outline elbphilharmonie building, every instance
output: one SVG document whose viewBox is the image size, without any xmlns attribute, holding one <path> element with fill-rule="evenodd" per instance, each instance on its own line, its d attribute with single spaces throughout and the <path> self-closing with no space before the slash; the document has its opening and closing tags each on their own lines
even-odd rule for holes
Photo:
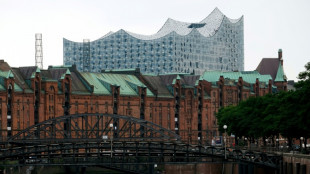
<svg viewBox="0 0 310 174">
<path fill-rule="evenodd" d="M 63 38 L 63 45 L 64 65 L 71 65 L 75 64 L 79 71 L 98 72 L 109 69 L 125 69 L 140 68 L 141 73 L 152 74 L 183 73 L 201 74 L 207 70 L 232 71 L 244 71 L 244 42 L 243 17 L 236 19 L 231 19 L 225 16 L 220 10 L 216 8 L 206 18 L 199 22 L 190 23 L 177 21 L 169 18 L 162 27 L 156 34 L 150 35 L 142 35 L 126 31 L 122 29 L 116 32 L 109 32 L 104 36 L 96 40 L 92 41 L 85 39 L 81 42 L 76 42 Z"/>
</svg>

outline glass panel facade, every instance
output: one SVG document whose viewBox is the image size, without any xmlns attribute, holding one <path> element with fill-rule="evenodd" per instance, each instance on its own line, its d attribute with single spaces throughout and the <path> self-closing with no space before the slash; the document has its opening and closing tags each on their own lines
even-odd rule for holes
<svg viewBox="0 0 310 174">
<path fill-rule="evenodd" d="M 92 72 L 99 72 L 103 69 L 124 69 L 139 68 L 142 73 L 158 74 L 175 73 L 188 73 L 201 74 L 206 70 L 235 71 L 244 71 L 244 47 L 243 24 L 243 17 L 235 20 L 230 19 L 225 16 L 216 8 L 211 14 L 199 23 L 186 23 L 168 19 L 162 28 L 156 34 L 147 36 L 135 34 L 122 30 L 115 32 L 111 32 L 102 37 L 94 41 L 74 42 L 63 38 L 64 65 L 76 65 L 78 70 Z"/>
</svg>

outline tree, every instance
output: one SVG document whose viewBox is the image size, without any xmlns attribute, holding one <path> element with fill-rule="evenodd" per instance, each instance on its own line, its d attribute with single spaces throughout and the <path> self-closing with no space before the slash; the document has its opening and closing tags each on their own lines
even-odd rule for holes
<svg viewBox="0 0 310 174">
<path fill-rule="evenodd" d="M 240 102 L 238 106 L 230 106 L 226 108 L 222 108 L 217 115 L 219 127 L 221 132 L 224 124 L 228 125 L 228 133 L 233 133 L 237 136 L 243 136 L 247 137 L 251 140 L 259 138 L 271 137 L 272 139 L 280 134 L 288 138 L 289 146 L 291 146 L 292 139 L 303 137 L 305 142 L 310 138 L 310 129 L 308 128 L 310 124 L 310 62 L 305 65 L 306 71 L 300 73 L 298 78 L 301 80 L 295 85 L 296 91 L 283 92 L 275 94 L 271 94 L 261 97 L 250 97 L 248 100 Z"/>
<path fill-rule="evenodd" d="M 308 62 L 305 66 L 305 71 L 299 73 L 298 80 L 299 78 L 299 80 L 295 86 L 296 88 L 295 94 L 297 99 L 297 101 L 296 105 L 298 109 L 296 109 L 297 115 L 299 117 L 300 121 L 300 130 L 301 134 L 304 138 L 305 143 L 307 142 L 307 138 L 309 138 L 310 136 L 310 131 L 308 128 L 310 124 L 310 97 L 309 99 L 310 93 L 310 62 Z"/>
</svg>

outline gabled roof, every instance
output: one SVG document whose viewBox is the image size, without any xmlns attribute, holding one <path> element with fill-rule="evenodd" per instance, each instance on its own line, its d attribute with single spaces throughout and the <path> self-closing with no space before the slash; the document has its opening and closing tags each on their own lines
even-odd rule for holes
<svg viewBox="0 0 310 174">
<path fill-rule="evenodd" d="M 8 71 L 12 68 L 8 65 L 8 63 L 3 60 L 0 60 L 0 70 L 3 71 Z"/>
<path fill-rule="evenodd" d="M 271 75 L 272 79 L 275 80 L 276 78 L 277 73 L 279 65 L 279 59 L 277 58 L 263 58 L 256 69 L 259 73 L 263 75 L 267 75 L 267 74 Z"/>
<path fill-rule="evenodd" d="M 90 92 L 87 88 L 86 86 L 79 77 L 76 72 L 71 72 L 71 75 L 70 76 L 72 80 L 71 81 L 71 85 L 72 93 L 83 94 L 90 94 Z"/>
<path fill-rule="evenodd" d="M 146 80 L 147 84 L 151 86 L 151 88 L 157 91 L 157 96 L 160 97 L 173 97 L 172 95 L 167 88 L 167 86 L 165 85 L 160 77 L 156 75 L 143 75 L 143 78 Z"/>
<path fill-rule="evenodd" d="M 135 96 L 139 95 L 138 92 L 138 87 L 145 87 L 145 86 L 136 76 L 132 75 L 123 74 L 103 73 L 98 73 L 80 72 L 80 73 L 87 82 L 89 85 L 93 85 L 94 87 L 94 93 L 99 94 L 111 95 L 111 89 L 109 89 L 111 85 L 114 86 L 119 86 L 120 88 L 120 95 L 124 95 Z M 147 96 L 154 96 L 154 95 L 148 88 L 147 91 Z"/>
<path fill-rule="evenodd" d="M 25 89 L 25 92 L 32 92 L 31 88 L 29 87 L 27 83 L 23 77 L 23 76 L 20 71 L 20 68 L 12 68 L 12 71 L 14 75 L 14 80 L 16 85 L 17 84 L 23 89 Z"/>
<path fill-rule="evenodd" d="M 200 75 L 184 75 L 183 78 L 186 86 L 187 85 L 192 86 L 196 86 L 196 82 L 200 79 Z"/>
<path fill-rule="evenodd" d="M 62 76 L 66 74 L 67 70 L 67 68 L 57 68 L 59 69 L 54 68 L 53 69 L 49 69 L 49 71 L 51 74 L 52 79 L 58 80 L 62 78 Z"/>
<path fill-rule="evenodd" d="M 27 67 L 19 67 L 21 74 L 25 80 L 26 78 L 27 80 L 32 78 L 33 72 L 34 74 L 37 70 L 37 66 L 31 66 Z"/>
<path fill-rule="evenodd" d="M 167 86 L 173 84 L 173 81 L 177 78 L 178 74 L 169 74 L 165 75 L 159 75 L 159 77 L 160 77 L 163 84 Z"/>
</svg>

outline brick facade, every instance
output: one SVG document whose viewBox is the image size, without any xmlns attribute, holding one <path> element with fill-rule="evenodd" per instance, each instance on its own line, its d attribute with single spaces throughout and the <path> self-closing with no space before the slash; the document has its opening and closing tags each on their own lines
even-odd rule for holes
<svg viewBox="0 0 310 174">
<path fill-rule="evenodd" d="M 2 140 L 6 140 L 9 137 L 28 127 L 40 122 L 53 118 L 65 115 L 89 113 L 104 113 L 126 115 L 147 120 L 173 131 L 180 135 L 185 142 L 194 143 L 210 144 L 213 137 L 219 135 L 215 113 L 221 108 L 230 105 L 236 105 L 241 101 L 253 96 L 261 96 L 272 92 L 272 80 L 261 82 L 258 78 L 253 82 L 247 82 L 241 76 L 236 79 L 228 78 L 221 74 L 218 79 L 212 82 L 202 76 L 198 76 L 186 74 L 165 75 L 149 76 L 140 74 L 138 70 L 126 71 L 103 72 L 100 74 L 78 72 L 75 67 L 50 67 L 46 70 L 40 70 L 36 67 L 31 67 L 11 68 L 5 61 L 0 61 L 1 90 L 0 91 L 0 135 Z M 104 79 L 98 82 L 93 81 L 102 75 L 111 78 L 109 81 Z M 104 85 L 108 92 L 104 92 L 99 85 Z M 125 89 L 131 89 L 126 94 Z M 280 84 L 285 86 L 285 82 Z M 280 89 L 284 89 L 282 85 Z"/>
</svg>

